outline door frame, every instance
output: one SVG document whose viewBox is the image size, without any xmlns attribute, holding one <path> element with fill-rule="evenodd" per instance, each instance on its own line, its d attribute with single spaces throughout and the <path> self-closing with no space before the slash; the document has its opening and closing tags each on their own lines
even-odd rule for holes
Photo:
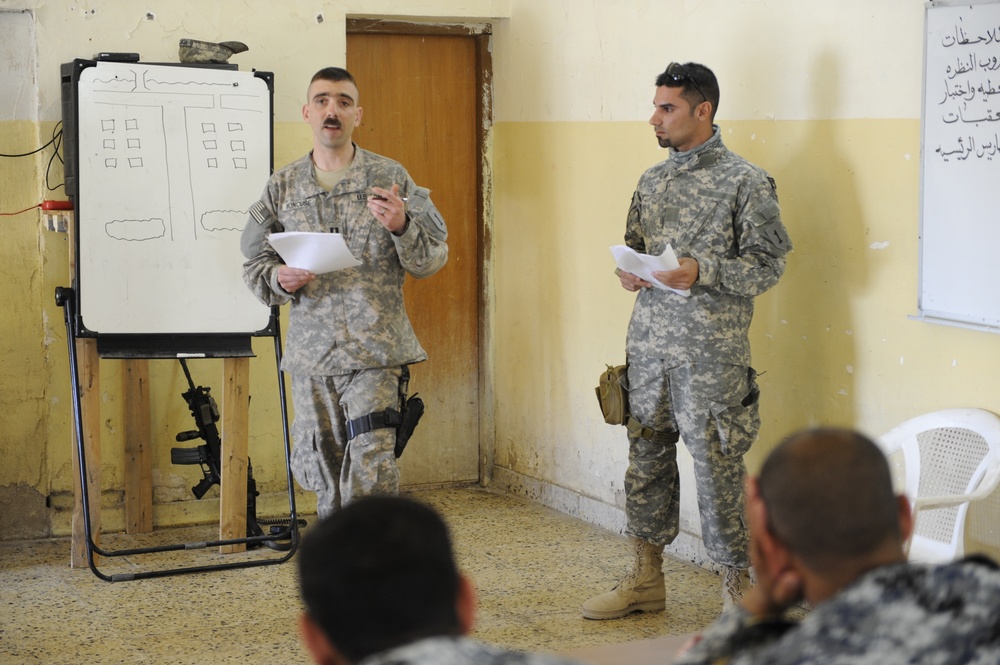
<svg viewBox="0 0 1000 665">
<path fill-rule="evenodd" d="M 381 34 L 415 36 L 448 36 L 473 38 L 476 60 L 476 86 L 479 93 L 479 102 L 476 106 L 477 178 L 477 274 L 478 284 L 476 305 L 478 324 L 477 354 L 478 358 L 478 434 L 479 484 L 487 487 L 492 481 L 495 459 L 495 424 L 494 379 L 492 368 L 492 347 L 493 331 L 490 305 L 493 301 L 492 264 L 493 176 L 492 163 L 489 157 L 492 153 L 493 101 L 492 25 L 488 23 L 431 23 L 365 18 L 346 18 L 346 34 Z"/>
</svg>

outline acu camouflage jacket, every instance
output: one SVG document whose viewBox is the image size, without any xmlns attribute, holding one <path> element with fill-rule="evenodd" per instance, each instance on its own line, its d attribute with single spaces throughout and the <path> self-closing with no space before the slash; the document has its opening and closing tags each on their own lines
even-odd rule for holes
<svg viewBox="0 0 1000 665">
<path fill-rule="evenodd" d="M 271 306 L 292 302 L 282 368 L 293 374 L 330 375 L 371 368 L 396 366 L 427 359 L 416 337 L 404 307 L 402 286 L 407 273 L 421 279 L 434 274 L 447 262 L 446 225 L 429 197 L 429 190 L 416 186 L 401 164 L 357 147 L 354 159 L 344 179 L 327 193 L 314 178 L 311 153 L 273 174 L 259 202 L 254 205 L 240 244 L 248 260 L 244 265 L 244 280 L 259 300 Z M 321 275 L 294 294 L 286 293 L 277 282 L 277 268 L 284 263 L 267 241 L 268 234 L 282 231 L 341 232 L 351 252 L 363 265 Z M 400 184 L 399 196 L 407 198 L 408 223 L 402 236 L 394 236 L 381 225 L 365 206 L 373 186 L 391 189 L 393 184 Z"/>
<path fill-rule="evenodd" d="M 699 277 L 688 298 L 660 288 L 646 288 L 638 293 L 628 331 L 627 346 L 628 354 L 666 359 L 678 365 L 695 361 L 750 366 L 749 328 L 753 313 L 753 298 L 775 285 L 785 270 L 785 256 L 792 246 L 782 223 L 774 185 L 766 172 L 726 149 L 717 127 L 712 139 L 689 151 L 672 153 L 671 158 L 647 170 L 638 183 L 627 218 L 625 241 L 633 250 L 659 256 L 669 243 L 678 257 L 692 257 L 699 262 Z"/>
</svg>

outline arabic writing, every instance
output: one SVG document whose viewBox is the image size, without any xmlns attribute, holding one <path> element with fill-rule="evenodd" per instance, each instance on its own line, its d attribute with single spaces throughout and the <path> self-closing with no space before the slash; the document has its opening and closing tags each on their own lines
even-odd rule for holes
<svg viewBox="0 0 1000 665">
<path fill-rule="evenodd" d="M 967 160 L 971 158 L 993 160 L 1000 152 L 999 130 L 992 123 L 1000 122 L 1000 96 L 1000 21 L 973 29 L 966 26 L 964 14 L 958 14 L 954 21 L 928 42 L 927 64 L 937 68 L 944 89 L 932 108 L 932 90 L 928 89 L 925 107 L 926 121 L 940 123 L 937 144 L 925 146 L 946 162 Z M 933 80 L 935 73 L 928 71 L 927 82 Z"/>
<path fill-rule="evenodd" d="M 1000 0 L 933 0 L 926 3 L 921 138 L 919 292 L 920 319 L 1000 332 L 1000 290 L 993 286 L 1000 282 L 1000 262 L 995 248 L 1000 247 L 1000 228 L 995 211 L 1000 207 L 1000 17 Z"/>
<path fill-rule="evenodd" d="M 948 149 L 940 145 L 934 150 L 946 161 L 950 159 L 965 160 L 972 156 L 980 158 L 992 159 L 1000 150 L 1000 143 L 998 143 L 998 136 L 995 132 L 992 137 L 984 141 L 976 142 L 976 137 L 971 135 L 957 138 L 956 145 Z"/>
</svg>

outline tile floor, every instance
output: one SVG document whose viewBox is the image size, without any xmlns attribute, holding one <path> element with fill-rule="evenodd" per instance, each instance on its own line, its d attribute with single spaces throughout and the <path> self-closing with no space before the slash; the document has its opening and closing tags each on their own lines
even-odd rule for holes
<svg viewBox="0 0 1000 665">
<path fill-rule="evenodd" d="M 294 560 L 276 565 L 110 583 L 102 581 L 86 569 L 69 569 L 69 539 L 0 543 L 0 663 L 309 663 L 308 655 L 298 641 L 296 622 L 301 607 L 297 594 Z M 438 508 L 450 524 L 460 566 L 475 580 L 480 594 L 475 638 L 513 649 L 557 651 L 695 632 L 710 623 L 721 610 L 719 577 L 689 563 L 666 559 L 668 607 L 665 613 L 635 614 L 621 620 L 600 622 L 584 620 L 577 609 L 588 596 L 609 589 L 632 560 L 626 539 L 529 501 L 474 487 L 410 491 L 411 495 Z M 229 556 L 206 549 L 104 559 L 98 567 L 108 574 L 163 567 L 202 565 L 277 554 L 267 549 Z M 108 549 L 129 549 L 155 542 L 177 543 L 213 539 L 212 527 L 164 530 L 144 536 L 102 535 L 102 546 Z"/>
</svg>

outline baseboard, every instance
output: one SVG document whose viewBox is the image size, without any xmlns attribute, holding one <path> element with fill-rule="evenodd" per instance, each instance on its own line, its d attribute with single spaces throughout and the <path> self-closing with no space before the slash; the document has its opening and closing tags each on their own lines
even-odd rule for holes
<svg viewBox="0 0 1000 665">
<path fill-rule="evenodd" d="M 489 488 L 495 490 L 524 498 L 615 533 L 623 534 L 626 524 L 624 509 L 600 501 L 548 482 L 536 479 L 502 467 L 494 467 Z M 686 530 L 682 521 L 681 531 L 675 541 L 664 549 L 664 553 L 677 559 L 690 562 L 701 567 L 718 572 L 722 569 L 710 559 L 699 535 Z"/>
<path fill-rule="evenodd" d="M 217 490 L 200 500 L 192 499 L 153 505 L 153 529 L 219 523 L 219 499 L 216 495 Z M 121 504 L 121 491 L 103 492 L 100 520 L 100 532 L 105 533 L 119 533 L 125 531 L 125 517 L 124 508 Z M 288 517 L 290 508 L 287 490 L 275 492 L 261 493 L 257 498 L 257 515 L 258 519 Z M 51 536 L 59 537 L 72 535 L 73 503 L 61 503 L 50 508 Z M 295 495 L 297 516 L 316 513 L 315 494 L 298 490 Z"/>
</svg>

